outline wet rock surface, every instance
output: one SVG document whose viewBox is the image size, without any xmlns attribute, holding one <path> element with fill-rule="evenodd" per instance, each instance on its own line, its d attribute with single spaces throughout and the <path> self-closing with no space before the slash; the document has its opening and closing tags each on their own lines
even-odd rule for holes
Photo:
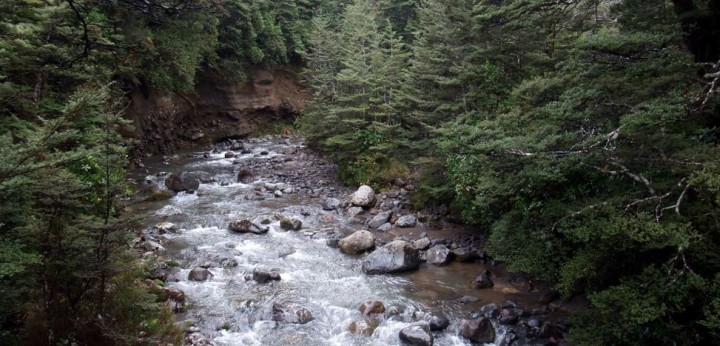
<svg viewBox="0 0 720 346">
<path fill-rule="evenodd" d="M 367 231 L 361 230 L 355 232 L 349 236 L 339 240 L 338 245 L 339 247 L 344 253 L 353 255 L 361 253 L 371 249 L 375 246 L 375 238 L 373 234 Z"/>
<path fill-rule="evenodd" d="M 374 251 L 363 261 L 362 270 L 367 274 L 382 274 L 402 272 L 412 270 L 418 267 L 420 263 L 419 254 L 417 249 L 413 245 L 406 241 L 400 240 L 396 240 Z"/>
<path fill-rule="evenodd" d="M 314 320 L 313 314 L 308 308 L 290 303 L 280 302 L 275 302 L 273 305 L 273 320 L 279 322 L 297 324 L 305 324 L 313 320 Z"/>
<path fill-rule="evenodd" d="M 427 323 L 419 323 L 404 328 L 400 330 L 399 335 L 400 339 L 406 343 L 410 345 L 421 346 L 432 346 L 434 339 L 429 327 Z"/>
</svg>

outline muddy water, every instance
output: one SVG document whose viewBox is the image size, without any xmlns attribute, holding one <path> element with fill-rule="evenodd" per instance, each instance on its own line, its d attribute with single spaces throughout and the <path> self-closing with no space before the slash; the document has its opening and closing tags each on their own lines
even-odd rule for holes
<svg viewBox="0 0 720 346">
<path fill-rule="evenodd" d="M 323 211 L 320 205 L 325 197 L 345 198 L 351 191 L 332 181 L 324 181 L 315 174 L 305 177 L 306 182 L 282 181 L 288 174 L 278 173 L 278 166 L 302 171 L 313 165 L 312 161 L 303 162 L 305 155 L 288 154 L 288 147 L 303 150 L 300 140 L 265 139 L 253 142 L 251 153 L 228 159 L 221 152 L 204 158 L 200 151 L 170 165 L 160 162 L 148 163 L 148 180 L 153 184 L 164 185 L 161 172 L 206 172 L 215 182 L 201 184 L 195 194 L 180 193 L 167 201 L 137 205 L 148 212 L 145 222 L 148 227 L 165 220 L 178 226 L 178 232 L 166 235 L 164 257 L 179 264 L 173 279 L 167 285 L 185 291 L 189 305 L 187 311 L 177 317 L 217 345 L 400 345 L 399 330 L 414 322 L 436 314 L 450 318 L 451 327 L 435 336 L 435 345 L 470 345 L 468 341 L 459 335 L 460 321 L 490 302 L 501 303 L 507 299 L 525 300 L 525 305 L 536 298 L 528 295 L 518 296 L 513 288 L 499 281 L 494 289 L 480 290 L 470 288 L 469 282 L 484 268 L 481 264 L 454 263 L 442 267 L 423 264 L 419 270 L 406 274 L 367 276 L 361 270 L 362 256 L 348 256 L 325 244 L 332 231 L 348 233 L 364 226 L 349 224 L 340 213 Z M 368 298 L 380 300 L 398 315 L 386 317 L 371 336 L 356 336 L 347 331 L 351 322 L 362 319 L 357 307 Z M 313 312 L 314 320 L 304 325 L 279 323 L 272 320 L 272 304 L 277 301 L 287 302 L 305 307 Z M 270 219 L 270 231 L 262 235 L 233 233 L 226 228 L 230 219 Z M 261 285 L 245 277 L 258 266 L 279 269 L 282 280 Z M 262 189 L 265 200 L 253 201 L 245 198 L 264 183 L 285 183 L 289 190 L 280 198 Z M 283 231 L 275 218 L 277 214 L 300 218 L 304 224 L 300 231 Z M 206 282 L 187 281 L 189 271 L 200 266 L 208 267 L 213 276 Z M 237 171 L 252 162 L 255 169 L 253 181 L 246 184 L 236 182 Z M 477 297 L 478 301 L 463 304 L 459 299 L 465 296 Z M 319 218 L 328 213 L 333 215 L 333 221 L 322 223 Z M 443 231 L 427 231 L 430 238 L 443 236 Z M 237 267 L 222 267 L 230 258 L 238 263 Z M 412 239 L 423 230 L 406 235 Z M 498 341 L 502 336 L 502 327 L 498 326 Z"/>
</svg>

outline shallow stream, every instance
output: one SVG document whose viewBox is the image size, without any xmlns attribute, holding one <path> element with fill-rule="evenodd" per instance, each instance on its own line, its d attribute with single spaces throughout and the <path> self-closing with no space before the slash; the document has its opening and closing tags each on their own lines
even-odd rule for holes
<svg viewBox="0 0 720 346">
<path fill-rule="evenodd" d="M 353 191 L 332 180 L 327 181 L 311 172 L 305 183 L 282 180 L 289 175 L 276 167 L 302 171 L 312 166 L 299 139 L 268 138 L 252 142 L 250 151 L 229 159 L 221 152 L 209 155 L 204 152 L 188 153 L 172 164 L 158 160 L 147 159 L 147 183 L 164 185 L 162 172 L 206 172 L 214 182 L 201 184 L 195 193 L 180 193 L 166 201 L 141 203 L 136 207 L 147 210 L 146 226 L 151 227 L 160 222 L 171 222 L 177 226 L 178 232 L 165 234 L 163 256 L 177 263 L 175 280 L 169 280 L 167 286 L 185 291 L 189 307 L 179 317 L 208 340 L 220 345 L 401 345 L 398 333 L 402 328 L 433 315 L 445 315 L 451 322 L 449 329 L 435 334 L 435 345 L 470 345 L 469 341 L 459 335 L 461 321 L 487 303 L 501 303 L 507 299 L 520 299 L 509 286 L 498 283 L 493 289 L 481 290 L 470 288 L 470 282 L 484 267 L 477 263 L 455 263 L 445 266 L 422 265 L 417 271 L 396 275 L 365 275 L 361 269 L 362 256 L 349 256 L 325 244 L 333 232 L 350 232 L 365 226 L 351 223 L 338 211 L 323 211 L 321 204 L 326 197 L 344 199 Z M 352 321 L 363 320 L 357 307 L 369 298 L 379 300 L 397 315 L 385 317 L 371 336 L 354 335 L 347 330 Z M 307 324 L 291 324 L 272 321 L 272 306 L 277 300 L 303 306 L 311 311 L 314 319 Z M 234 233 L 226 228 L 232 219 L 270 219 L 270 232 L 263 234 Z M 281 280 L 261 284 L 246 278 L 258 266 L 279 269 Z M 301 218 L 303 225 L 300 231 L 282 231 L 276 214 Z M 187 281 L 190 269 L 207 266 L 213 277 L 203 282 Z M 256 171 L 247 184 L 236 182 L 239 169 L 252 163 Z M 406 237 L 416 240 L 421 232 L 426 232 L 430 238 L 443 236 L 443 231 L 418 229 L 404 232 Z M 266 183 L 283 183 L 285 192 L 280 198 L 262 187 Z M 263 195 L 264 200 L 247 200 L 247 194 Z M 463 303 L 459 299 L 466 296 L 478 298 L 475 302 Z M 229 260 L 237 261 L 237 267 L 224 267 Z M 265 172 L 257 171 L 258 167 L 267 167 Z M 503 336 L 499 328 L 497 341 Z"/>
</svg>

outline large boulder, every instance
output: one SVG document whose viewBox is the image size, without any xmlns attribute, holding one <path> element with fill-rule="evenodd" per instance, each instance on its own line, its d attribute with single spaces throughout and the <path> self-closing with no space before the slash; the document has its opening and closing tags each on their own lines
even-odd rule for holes
<svg viewBox="0 0 720 346">
<path fill-rule="evenodd" d="M 423 346 L 432 346 L 434 341 L 433 336 L 427 323 L 417 323 L 404 328 L 400 330 L 399 335 L 400 339 L 404 342 L 410 345 Z"/>
<path fill-rule="evenodd" d="M 406 241 L 401 240 L 397 240 L 387 244 L 368 255 L 362 265 L 362 270 L 367 274 L 376 274 L 393 273 L 407 271 L 417 268 L 420 263 L 419 251 L 413 245 Z"/>
<path fill-rule="evenodd" d="M 305 324 L 313 320 L 314 318 L 313 314 L 308 308 L 294 304 L 282 302 L 274 302 L 272 309 L 274 321 L 295 324 Z"/>
<path fill-rule="evenodd" d="M 431 264 L 440 265 L 447 264 L 450 260 L 450 256 L 451 252 L 445 245 L 439 244 L 434 246 L 427 250 L 426 257 L 426 262 Z"/>
<path fill-rule="evenodd" d="M 395 222 L 395 226 L 400 228 L 413 227 L 417 224 L 417 218 L 413 215 L 403 215 L 405 216 L 402 216 Z"/>
<path fill-rule="evenodd" d="M 466 338 L 475 343 L 479 343 L 483 344 L 488 343 L 493 343 L 495 339 L 496 333 L 494 328 L 490 320 L 484 317 L 481 317 L 476 319 L 470 320 L 465 322 L 461 331 L 461 335 Z"/>
<path fill-rule="evenodd" d="M 192 269 L 188 275 L 188 280 L 193 281 L 205 281 L 214 275 L 208 270 L 209 269 L 199 267 L 197 268 Z"/>
<path fill-rule="evenodd" d="M 375 238 L 373 234 L 368 231 L 364 230 L 360 230 L 355 232 L 349 236 L 342 239 L 338 242 L 338 246 L 344 253 L 353 255 L 358 254 L 364 252 L 373 248 L 375 244 Z"/>
<path fill-rule="evenodd" d="M 229 223 L 228 229 L 235 232 L 244 233 L 248 233 L 261 234 L 269 232 L 269 227 L 264 225 L 260 225 L 251 221 L 246 219 L 241 220 L 234 220 Z"/>
<path fill-rule="evenodd" d="M 182 180 L 185 187 L 186 191 L 193 191 L 198 189 L 200 184 L 200 180 L 198 176 L 194 174 L 186 173 L 182 173 L 181 176 L 180 176 Z"/>
<path fill-rule="evenodd" d="M 392 214 L 392 212 L 390 211 L 384 211 L 379 213 L 371 219 L 368 223 L 368 228 L 371 229 L 377 229 L 388 221 Z"/>
<path fill-rule="evenodd" d="M 375 201 L 375 195 L 374 190 L 370 187 L 366 185 L 362 185 L 351 197 L 351 202 L 354 206 L 363 207 L 369 207 L 373 205 Z"/>
<path fill-rule="evenodd" d="M 300 219 L 289 217 L 283 217 L 280 221 L 280 227 L 283 229 L 288 230 L 292 230 L 296 231 L 301 229 L 302 225 L 302 221 Z"/>
</svg>

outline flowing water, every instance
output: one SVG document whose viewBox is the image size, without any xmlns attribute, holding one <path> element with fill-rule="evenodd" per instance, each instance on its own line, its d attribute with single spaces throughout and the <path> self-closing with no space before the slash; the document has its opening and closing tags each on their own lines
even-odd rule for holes
<svg viewBox="0 0 720 346">
<path fill-rule="evenodd" d="M 332 193 L 340 200 L 352 192 L 334 182 L 319 181 L 319 177 L 308 177 L 308 183 L 293 187 L 294 191 L 277 198 L 267 191 L 265 200 L 250 201 L 245 196 L 264 183 L 285 183 L 282 173 L 256 172 L 254 182 L 246 184 L 235 182 L 238 170 L 251 160 L 259 167 L 271 167 L 271 162 L 303 170 L 303 163 L 285 154 L 288 148 L 302 147 L 300 140 L 267 139 L 254 142 L 251 153 L 228 159 L 221 153 L 203 157 L 203 152 L 195 153 L 171 165 L 162 162 L 148 163 L 148 181 L 163 186 L 161 172 L 202 171 L 213 177 L 215 182 L 201 184 L 195 194 L 179 193 L 168 201 L 147 203 L 138 206 L 148 211 L 147 227 L 166 220 L 178 226 L 178 232 L 164 235 L 167 239 L 165 257 L 177 262 L 179 268 L 167 285 L 185 292 L 188 302 L 187 312 L 178 317 L 194 324 L 194 328 L 218 345 L 400 345 L 399 330 L 418 320 L 427 319 L 430 314 L 447 316 L 452 323 L 448 329 L 435 335 L 435 345 L 470 345 L 468 341 L 459 335 L 460 321 L 485 304 L 492 302 L 499 303 L 508 298 L 501 284 L 490 290 L 470 289 L 469 282 L 481 269 L 478 264 L 456 263 L 442 267 L 423 265 L 417 271 L 400 275 L 365 275 L 361 270 L 362 256 L 349 256 L 325 244 L 332 231 L 342 230 L 346 233 L 364 226 L 348 225 L 345 218 L 337 212 L 322 211 L 321 204 L 323 198 Z M 356 336 L 347 331 L 353 321 L 363 320 L 357 308 L 367 299 L 381 300 L 389 310 L 397 311 L 396 315 L 385 318 L 371 336 Z M 277 300 L 303 306 L 313 312 L 314 320 L 306 324 L 279 323 L 272 320 L 272 306 Z M 235 219 L 263 219 L 272 220 L 269 233 L 259 235 L 234 233 L 227 229 L 228 221 Z M 258 266 L 279 269 L 281 281 L 260 284 L 245 278 Z M 276 214 L 298 217 L 304 222 L 301 231 L 283 231 L 275 218 Z M 200 266 L 208 267 L 213 276 L 206 282 L 187 281 L 189 270 Z M 468 295 L 478 297 L 478 301 L 468 304 L 460 303 L 459 298 Z M 333 214 L 334 221 L 322 224 L 320 217 L 328 213 Z M 220 264 L 234 258 L 238 265 L 234 267 L 224 267 Z M 329 186 L 322 190 L 312 190 L 318 186 Z"/>
</svg>

